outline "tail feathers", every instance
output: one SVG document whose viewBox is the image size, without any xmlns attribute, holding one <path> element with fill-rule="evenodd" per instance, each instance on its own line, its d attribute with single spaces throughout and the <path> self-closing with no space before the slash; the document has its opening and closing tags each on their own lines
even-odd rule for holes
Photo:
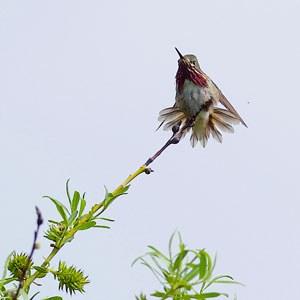
<svg viewBox="0 0 300 300">
<path fill-rule="evenodd" d="M 203 118 L 199 117 L 196 121 L 194 126 L 192 129 L 192 133 L 190 138 L 190 142 L 193 148 L 197 144 L 198 140 L 203 147 L 205 147 L 206 146 L 211 133 L 211 129 L 209 125 L 209 121 Z"/>
<path fill-rule="evenodd" d="M 222 135 L 216 127 L 212 124 L 210 128 L 211 129 L 211 133 L 214 139 L 220 143 L 222 143 L 223 139 Z"/>
<path fill-rule="evenodd" d="M 175 125 L 179 124 L 179 123 L 183 125 L 187 122 L 187 118 L 185 114 L 179 109 L 174 107 L 170 107 L 163 110 L 159 113 L 159 117 L 158 120 L 162 122 L 158 128 L 156 129 L 158 129 L 165 123 L 163 130 L 168 130 L 172 128 Z"/>
<path fill-rule="evenodd" d="M 170 108 L 166 108 L 160 111 L 158 119 L 159 121 L 163 121 L 167 118 L 172 118 L 172 116 L 179 114 L 177 113 L 182 113 L 181 110 L 175 107 L 168 107 Z"/>
<path fill-rule="evenodd" d="M 239 118 L 233 113 L 225 109 L 219 108 L 215 108 L 214 111 L 214 113 L 218 115 L 219 117 L 223 119 L 223 121 L 227 122 L 228 124 L 235 125 L 239 124 L 241 122 Z"/>
<path fill-rule="evenodd" d="M 215 111 L 210 115 L 210 119 L 211 123 L 217 127 L 219 129 L 225 132 L 232 133 L 234 132 L 234 128 L 228 123 L 227 117 L 222 116 L 217 110 L 213 110 Z"/>
<path fill-rule="evenodd" d="M 220 143 L 224 140 L 220 131 L 231 133 L 235 132 L 234 131 L 233 125 L 240 123 L 243 123 L 238 115 L 226 109 L 218 108 L 214 108 L 213 112 L 200 112 L 195 121 L 195 125 L 192 127 L 192 131 L 190 139 L 191 147 L 195 147 L 198 141 L 199 141 L 202 146 L 206 147 L 208 140 L 211 136 Z M 179 108 L 174 107 L 170 107 L 165 109 L 160 112 L 158 120 L 162 122 L 158 128 L 159 129 L 164 123 L 163 129 L 167 130 L 171 129 L 174 125 L 183 125 L 187 123 L 189 119 Z M 185 135 L 189 131 L 190 127 L 189 127 L 182 133 L 181 140 Z"/>
<path fill-rule="evenodd" d="M 208 127 L 206 127 L 206 129 L 202 131 L 196 131 L 193 129 L 190 139 L 191 146 L 194 147 L 195 147 L 198 141 L 199 141 L 201 145 L 205 148 L 207 144 L 208 140 L 210 136 L 210 128 Z"/>
<path fill-rule="evenodd" d="M 203 148 L 205 148 L 208 142 L 208 140 L 210 137 L 211 136 L 217 141 L 221 144 L 223 140 L 222 135 L 219 131 L 213 124 L 209 124 L 205 129 L 205 130 L 200 131 L 196 131 L 193 127 L 193 129 L 190 140 L 192 147 L 195 147 L 198 141 L 199 141 Z"/>
<path fill-rule="evenodd" d="M 223 139 L 222 135 L 220 131 L 232 133 L 234 132 L 234 128 L 231 125 L 239 123 L 240 121 L 234 114 L 229 111 L 225 110 L 226 109 L 215 108 L 213 112 L 209 116 L 206 122 L 206 118 L 199 118 L 192 129 L 192 134 L 190 140 L 192 147 L 196 147 L 195 146 L 199 140 L 201 146 L 206 147 L 209 138 L 212 136 L 217 142 L 222 143 Z"/>
</svg>

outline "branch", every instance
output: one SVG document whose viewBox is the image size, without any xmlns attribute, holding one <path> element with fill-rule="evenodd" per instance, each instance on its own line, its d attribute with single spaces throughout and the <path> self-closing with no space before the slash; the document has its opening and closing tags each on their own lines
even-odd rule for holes
<svg viewBox="0 0 300 300">
<path fill-rule="evenodd" d="M 34 238 L 30 254 L 27 259 L 27 262 L 25 266 L 21 271 L 20 273 L 21 273 L 17 290 L 13 297 L 13 300 L 16 300 L 23 285 L 25 280 L 26 274 L 30 266 L 30 263 L 32 259 L 34 252 L 37 248 L 37 243 L 36 243 L 40 227 L 43 223 L 43 219 L 40 211 L 38 207 L 36 205 L 37 221 L 37 228 L 35 232 L 34 233 Z"/>
</svg>

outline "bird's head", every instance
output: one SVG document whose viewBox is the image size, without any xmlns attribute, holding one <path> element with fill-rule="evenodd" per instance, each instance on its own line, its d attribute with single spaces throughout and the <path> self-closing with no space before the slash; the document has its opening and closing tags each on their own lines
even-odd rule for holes
<svg viewBox="0 0 300 300">
<path fill-rule="evenodd" d="M 192 82 L 197 85 L 203 86 L 207 86 L 207 84 L 205 76 L 201 70 L 199 63 L 196 56 L 191 54 L 185 55 L 183 56 L 175 46 L 175 49 L 179 56 L 178 65 L 178 70 L 176 76 L 176 82 L 178 90 L 181 91 L 183 87 L 185 80 L 188 80 Z"/>
</svg>

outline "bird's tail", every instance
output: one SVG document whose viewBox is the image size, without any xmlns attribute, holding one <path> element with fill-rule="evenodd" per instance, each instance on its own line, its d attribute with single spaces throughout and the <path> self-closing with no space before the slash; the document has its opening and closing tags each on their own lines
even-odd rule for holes
<svg viewBox="0 0 300 300">
<path fill-rule="evenodd" d="M 173 126 L 179 124 L 184 125 L 188 120 L 187 116 L 178 108 L 174 107 L 168 107 L 170 108 L 166 108 L 161 111 L 160 111 L 158 119 L 161 123 L 157 129 L 158 130 L 164 123 L 163 130 L 168 130 L 172 129 Z"/>
<path fill-rule="evenodd" d="M 211 136 L 217 141 L 221 143 L 223 139 L 220 131 L 232 133 L 234 132 L 234 128 L 231 126 L 240 123 L 240 120 L 231 112 L 225 109 L 218 108 L 214 108 L 213 112 L 210 113 L 208 117 L 200 114 L 199 115 L 192 130 L 192 134 L 190 140 L 192 146 L 194 147 L 197 143 L 199 141 L 204 148 L 207 144 L 208 140 Z"/>
<path fill-rule="evenodd" d="M 212 112 L 206 111 L 201 111 L 196 118 L 195 124 L 192 128 L 192 133 L 190 139 L 190 143 L 194 148 L 198 141 L 204 148 L 207 144 L 208 140 L 211 136 L 217 141 L 221 143 L 223 139 L 220 131 L 224 132 L 233 133 L 234 131 L 233 125 L 239 124 L 241 121 L 237 115 L 230 111 L 226 109 L 218 108 L 214 108 Z M 165 109 L 164 109 L 159 113 L 159 117 L 158 119 L 161 123 L 157 129 L 158 130 L 164 123 L 163 130 L 170 130 L 175 125 L 184 126 L 190 119 L 187 115 L 178 108 L 174 107 L 170 107 Z M 190 128 L 189 127 L 183 132 L 182 139 Z"/>
</svg>

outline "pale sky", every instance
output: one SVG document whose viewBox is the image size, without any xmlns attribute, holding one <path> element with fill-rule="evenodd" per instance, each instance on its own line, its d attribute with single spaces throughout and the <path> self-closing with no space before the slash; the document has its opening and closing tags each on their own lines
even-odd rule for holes
<svg viewBox="0 0 300 300">
<path fill-rule="evenodd" d="M 244 300 L 296 299 L 299 288 L 300 256 L 299 154 L 300 148 L 299 119 L 299 52 L 300 4 L 299 0 L 205 1 L 29 1 L 2 1 L 0 7 L 0 66 L 1 198 L 2 213 L 0 224 L 2 229 L 1 267 L 11 250 L 30 251 L 36 220 L 34 205 L 39 206 L 45 220 L 56 218 L 54 206 L 42 195 L 50 195 L 65 202 L 65 181 L 70 178 L 70 187 L 86 193 L 89 206 L 103 199 L 105 184 L 111 191 L 133 172 L 169 138 L 170 132 L 154 131 L 158 125 L 157 117 L 160 110 L 174 104 L 175 78 L 178 57 L 175 46 L 184 54 L 196 54 L 202 68 L 218 85 L 249 126 L 237 126 L 234 135 L 224 133 L 222 145 L 211 139 L 206 148 L 191 148 L 188 137 L 169 149 L 150 166 L 156 171 L 149 176 L 141 175 L 132 185 L 127 196 L 117 200 L 104 216 L 116 220 L 110 230 L 93 230 L 78 234 L 72 244 L 66 246 L 53 262 L 56 267 L 60 258 L 83 269 L 91 281 L 83 295 L 77 294 L 71 299 L 131 299 L 142 291 L 149 293 L 160 287 L 153 276 L 144 266 L 131 267 L 132 260 L 146 252 L 149 243 L 166 251 L 169 237 L 175 229 L 179 229 L 186 244 L 191 248 L 206 249 L 210 254 L 218 253 L 216 274 L 228 273 L 247 286 L 216 287 L 217 291 L 227 290 Z M 66 299 L 71 298 L 57 291 L 57 284 L 51 279 L 41 287 L 40 298 L 60 294 Z M 40 235 L 41 248 L 33 258 L 38 262 L 49 253 L 49 242 Z"/>
</svg>

